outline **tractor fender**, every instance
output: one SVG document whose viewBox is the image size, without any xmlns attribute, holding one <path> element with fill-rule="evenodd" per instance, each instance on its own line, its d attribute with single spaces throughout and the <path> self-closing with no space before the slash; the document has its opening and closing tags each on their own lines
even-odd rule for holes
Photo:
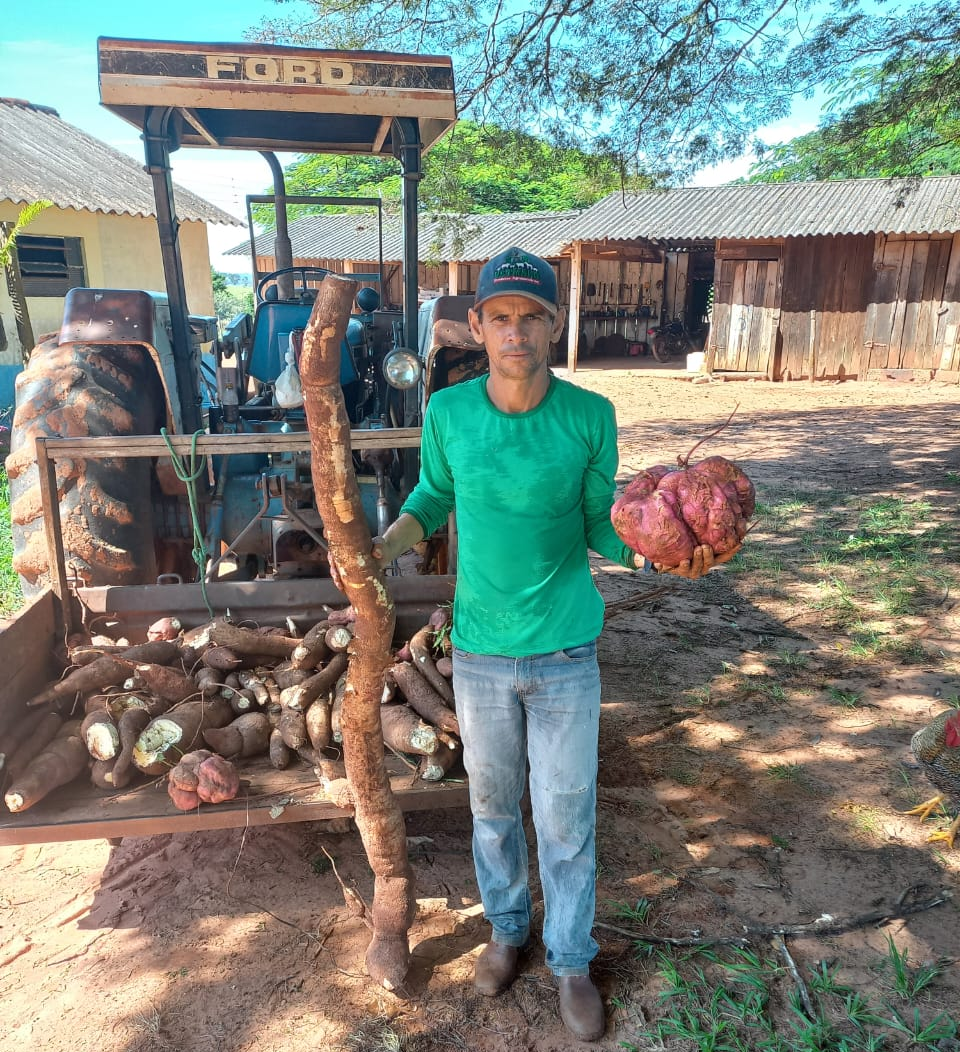
<svg viewBox="0 0 960 1052">
<path fill-rule="evenodd" d="M 166 295 L 138 290 L 75 288 L 69 291 L 65 299 L 63 320 L 58 338 L 59 346 L 77 343 L 92 345 L 138 345 L 144 348 L 154 365 L 161 382 L 165 406 L 166 426 L 173 433 L 183 433 L 181 393 L 177 383 L 169 308 Z M 195 355 L 194 369 L 198 369 L 199 355 Z"/>
</svg>

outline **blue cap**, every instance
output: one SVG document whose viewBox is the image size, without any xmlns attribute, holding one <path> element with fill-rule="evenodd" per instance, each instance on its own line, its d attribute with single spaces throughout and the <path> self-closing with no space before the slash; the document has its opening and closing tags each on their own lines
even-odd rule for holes
<svg viewBox="0 0 960 1052">
<path fill-rule="evenodd" d="M 486 300 L 503 295 L 517 295 L 529 298 L 540 304 L 552 314 L 557 312 L 558 304 L 556 276 L 551 265 L 543 259 L 517 247 L 511 247 L 488 261 L 480 271 L 475 296 L 474 309 L 479 308 Z"/>
</svg>

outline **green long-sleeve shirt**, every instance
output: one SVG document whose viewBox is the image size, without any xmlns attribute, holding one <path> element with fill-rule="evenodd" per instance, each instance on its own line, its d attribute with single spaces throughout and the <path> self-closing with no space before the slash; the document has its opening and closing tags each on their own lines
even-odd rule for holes
<svg viewBox="0 0 960 1052">
<path fill-rule="evenodd" d="M 471 652 L 520 657 L 583 644 L 597 637 L 602 627 L 604 604 L 590 573 L 587 548 L 628 567 L 633 567 L 633 552 L 618 539 L 609 520 L 618 463 L 616 420 L 613 405 L 601 396 L 551 375 L 549 390 L 539 405 L 527 413 L 510 414 L 498 410 L 487 396 L 485 376 L 434 393 L 423 422 L 421 478 L 401 510 L 415 516 L 428 537 L 456 506 L 459 541 L 453 636 L 454 644 Z"/>
</svg>

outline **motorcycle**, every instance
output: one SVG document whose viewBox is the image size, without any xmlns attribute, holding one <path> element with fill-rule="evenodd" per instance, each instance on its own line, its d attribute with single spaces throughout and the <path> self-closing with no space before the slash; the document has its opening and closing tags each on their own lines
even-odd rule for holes
<svg viewBox="0 0 960 1052">
<path fill-rule="evenodd" d="M 647 343 L 656 362 L 665 363 L 681 355 L 702 351 L 706 340 L 707 331 L 704 326 L 690 333 L 682 318 L 675 318 L 664 326 L 647 328 Z"/>
</svg>

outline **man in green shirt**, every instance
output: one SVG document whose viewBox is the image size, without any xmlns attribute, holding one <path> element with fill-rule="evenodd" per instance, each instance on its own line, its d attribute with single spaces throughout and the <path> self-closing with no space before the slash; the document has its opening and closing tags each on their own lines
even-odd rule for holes
<svg viewBox="0 0 960 1052">
<path fill-rule="evenodd" d="M 591 934 L 595 909 L 595 821 L 600 682 L 595 643 L 602 627 L 604 605 L 590 572 L 588 548 L 631 569 L 645 562 L 616 536 L 610 518 L 618 459 L 615 411 L 609 400 L 552 375 L 548 351 L 565 326 L 553 269 L 546 261 L 514 247 L 490 260 L 481 271 L 470 321 L 473 337 L 487 348 L 490 374 L 434 393 L 423 425 L 421 477 L 396 521 L 375 544 L 374 554 L 385 566 L 441 525 L 455 506 L 459 544 L 452 636 L 454 681 L 474 823 L 473 846 L 478 882 L 492 937 L 476 962 L 475 986 L 481 994 L 497 995 L 515 979 L 519 954 L 529 940 L 531 914 L 527 851 L 520 807 L 528 769 L 544 907 L 543 937 L 547 964 L 557 977 L 561 1015 L 566 1027 L 581 1040 L 598 1040 L 606 1027 L 603 1003 L 588 973 L 598 947 Z M 707 547 L 696 550 L 692 561 L 670 571 L 694 578 L 710 569 L 714 553 Z"/>
</svg>

